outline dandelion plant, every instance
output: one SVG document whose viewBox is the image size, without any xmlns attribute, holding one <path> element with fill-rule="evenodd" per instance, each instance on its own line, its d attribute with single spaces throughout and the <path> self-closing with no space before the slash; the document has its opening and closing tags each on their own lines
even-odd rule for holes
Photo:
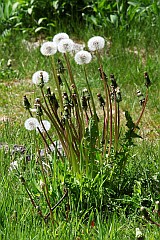
<svg viewBox="0 0 160 240">
<path fill-rule="evenodd" d="M 122 100 L 121 91 L 114 74 L 110 74 L 110 80 L 106 73 L 107 70 L 103 63 L 105 57 L 102 50 L 105 48 L 105 39 L 100 36 L 95 36 L 89 39 L 88 44 L 88 50 L 79 50 L 73 57 L 73 49 L 74 41 L 65 33 L 59 33 L 54 36 L 52 41 L 43 43 L 40 49 L 41 53 L 46 57 L 50 58 L 52 67 L 49 73 L 43 70 L 39 70 L 33 74 L 32 79 L 33 83 L 37 85 L 40 89 L 42 97 L 35 100 L 34 108 L 36 112 L 37 117 L 35 117 L 31 107 L 32 104 L 28 101 L 27 96 L 24 97 L 24 106 L 29 112 L 31 118 L 25 121 L 25 125 L 26 129 L 31 130 L 35 129 L 42 138 L 46 147 L 47 151 L 51 152 L 48 141 L 53 145 L 55 140 L 60 142 L 64 152 L 65 160 L 69 162 L 70 168 L 75 172 L 79 172 L 81 167 L 88 175 L 89 168 L 95 164 L 97 154 L 101 154 L 100 163 L 104 162 L 109 163 L 110 156 L 119 154 L 122 150 L 121 137 L 120 131 L 122 122 L 120 118 L 120 103 Z M 92 71 L 89 65 L 93 59 L 97 60 L 99 75 L 104 87 L 104 92 L 97 92 L 97 98 L 94 97 L 94 94 L 90 86 L 89 71 Z M 142 118 L 148 99 L 148 89 L 150 85 L 149 75 L 145 72 L 145 77 L 147 90 L 146 95 L 142 104 L 142 109 L 139 117 L 135 123 L 129 120 L 130 115 L 126 113 L 127 126 L 129 129 L 125 136 L 128 138 L 135 136 L 135 132 Z M 71 63 L 72 58 L 82 69 L 84 78 L 86 85 L 86 89 L 78 89 L 73 67 Z M 100 107 L 102 114 L 98 115 L 99 110 L 97 101 L 99 101 Z M 55 54 L 58 55 L 58 60 L 57 65 L 55 59 Z M 52 91 L 55 84 L 57 92 Z M 51 74 L 53 72 L 54 84 Z M 54 135 L 54 141 L 52 138 Z"/>
</svg>

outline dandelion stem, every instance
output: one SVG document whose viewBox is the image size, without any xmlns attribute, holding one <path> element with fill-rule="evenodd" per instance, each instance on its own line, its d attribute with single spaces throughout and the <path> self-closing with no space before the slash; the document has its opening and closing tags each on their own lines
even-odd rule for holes
<svg viewBox="0 0 160 240">
<path fill-rule="evenodd" d="M 66 128 L 68 135 L 67 133 L 68 137 L 67 142 L 68 142 L 69 150 L 69 154 L 68 158 L 71 159 L 71 164 L 73 168 L 73 171 L 76 172 L 77 170 L 77 166 L 76 161 L 77 159 L 75 157 L 76 151 L 74 147 L 71 135 L 70 127 L 69 126 L 67 118 L 66 120 Z"/>
<path fill-rule="evenodd" d="M 111 149 L 112 145 L 112 103 L 110 95 L 109 95 L 109 99 L 110 113 L 110 139 L 108 153 L 108 157 L 110 154 Z M 109 88 L 107 84 L 108 92 L 108 94 L 111 94 L 109 92 Z"/>
<path fill-rule="evenodd" d="M 115 132 L 115 154 L 117 151 L 117 147 L 118 139 L 118 135 L 117 120 L 117 106 L 116 97 L 116 93 L 114 89 L 114 101 L 115 115 L 115 119 L 114 117 L 115 121 L 114 119 L 115 123 L 115 128 L 114 126 L 115 130 L 114 128 Z"/>
<path fill-rule="evenodd" d="M 60 204 L 64 199 L 65 198 L 66 198 L 68 194 L 68 190 L 66 188 L 64 191 L 64 195 L 62 197 L 57 203 L 58 204 L 53 205 L 55 206 L 51 208 L 52 212 L 57 206 L 61 205 Z M 45 220 L 46 219 L 50 216 L 50 212 L 45 216 Z"/>
<path fill-rule="evenodd" d="M 42 217 L 45 223 L 46 223 L 45 220 L 44 216 L 43 216 L 42 212 L 38 206 L 36 204 L 34 198 L 33 198 L 31 193 L 26 185 L 26 181 L 25 180 L 21 175 L 20 179 L 29 197 L 34 208 L 36 209 L 38 214 Z"/>
<path fill-rule="evenodd" d="M 63 103 L 61 91 L 58 79 L 57 74 L 55 63 L 54 58 L 54 56 L 52 56 L 52 63 L 51 61 L 52 65 L 53 73 L 56 84 L 56 85 L 58 92 L 59 97 L 60 105 L 61 110 L 63 110 Z"/>
<path fill-rule="evenodd" d="M 56 111 L 53 107 L 53 105 L 50 99 L 48 99 L 50 107 L 51 107 L 52 112 L 54 115 L 54 116 L 58 123 L 61 129 L 64 130 L 64 128 L 60 120 L 58 115 L 57 110 Z M 50 114 L 52 117 L 51 111 Z"/>
<path fill-rule="evenodd" d="M 103 120 L 104 118 L 103 123 L 103 127 L 102 140 L 102 145 L 106 142 L 105 139 L 106 123 L 106 115 L 105 111 L 104 106 L 102 106 L 103 110 L 103 117 L 104 115 Z"/>
<path fill-rule="evenodd" d="M 50 115 L 51 116 L 52 116 L 51 112 L 45 97 L 43 90 L 43 88 L 39 88 L 41 89 L 41 91 L 45 104 Z"/>
<path fill-rule="evenodd" d="M 66 53 L 64 53 L 64 57 L 66 62 L 68 71 L 70 78 L 71 84 L 73 84 L 75 88 L 75 92 L 77 96 L 78 103 L 79 109 L 78 107 L 78 112 L 79 110 L 81 114 L 78 114 L 81 116 L 81 120 L 79 121 L 81 121 L 81 125 L 79 126 L 80 128 L 80 130 L 83 134 L 84 130 L 84 125 L 83 116 L 83 112 L 81 104 L 79 95 L 76 84 L 75 83 L 74 78 L 72 72 L 70 63 Z"/>
<path fill-rule="evenodd" d="M 95 106 L 92 93 L 90 87 L 88 80 L 87 73 L 85 66 L 84 64 L 84 70 L 85 78 L 87 85 L 88 90 L 91 98 L 92 105 L 94 113 L 94 117 L 97 119 L 96 109 Z"/>
<path fill-rule="evenodd" d="M 45 127 L 42 120 L 41 115 L 40 117 L 40 122 L 47 136 L 54 147 L 56 150 L 56 146 L 52 139 L 48 133 L 48 132 Z M 58 156 L 62 159 L 63 162 L 63 158 L 59 150 L 57 149 Z"/>
<path fill-rule="evenodd" d="M 41 173 L 45 184 L 45 189 L 43 190 L 46 201 L 49 208 L 50 213 L 51 217 L 52 224 L 54 224 L 53 215 L 50 202 L 48 188 L 45 174 L 42 162 L 40 155 L 40 153 L 38 150 L 38 158 L 40 165 L 41 169 Z"/>
<path fill-rule="evenodd" d="M 83 122 L 83 120 L 81 120 L 79 111 L 78 106 L 75 100 L 73 99 L 74 106 L 75 108 L 75 112 L 76 118 L 75 118 L 77 123 L 77 127 L 79 132 L 79 140 L 81 141 L 83 134 L 82 130 L 83 126 L 82 128 Z"/>
<path fill-rule="evenodd" d="M 66 53 L 64 53 L 64 57 L 66 62 L 68 71 L 70 78 L 71 84 L 74 84 L 75 86 L 75 83 L 72 72 L 70 63 Z"/>
<path fill-rule="evenodd" d="M 117 113 L 118 117 L 117 115 L 118 121 L 118 129 L 117 130 L 118 134 L 118 138 L 119 140 L 120 130 L 120 110 L 119 101 L 117 104 Z"/>
<path fill-rule="evenodd" d="M 108 136 L 109 122 L 109 115 L 110 117 L 110 139 L 108 153 L 108 157 L 110 154 L 112 142 L 112 104 L 110 96 L 110 92 L 109 87 L 107 83 L 107 80 L 104 74 L 102 65 L 101 61 L 101 57 L 99 51 L 96 51 L 99 64 L 100 67 L 100 71 L 102 78 L 104 86 L 105 95 L 106 103 L 106 111 L 107 111 L 105 123 L 105 128 L 104 132 L 106 133 L 105 135 L 104 152 L 106 151 L 106 148 L 108 140 Z M 109 113 L 109 109 L 110 111 L 110 116 Z"/>
<path fill-rule="evenodd" d="M 91 107 L 89 99 L 88 98 L 87 102 L 89 109 L 91 117 L 93 116 Z"/>
<path fill-rule="evenodd" d="M 63 129 L 60 129 L 59 125 L 58 125 L 52 116 L 47 112 L 45 108 L 41 103 L 40 101 L 40 105 L 42 109 L 53 123 L 54 126 L 57 132 L 59 138 L 63 147 L 64 151 L 67 152 L 67 148 L 65 144 L 65 142 L 63 138 L 64 137 L 65 139 L 64 131 L 61 130 Z"/>
<path fill-rule="evenodd" d="M 149 93 L 148 89 L 147 87 L 145 100 L 143 104 L 142 110 L 138 119 L 136 123 L 135 124 L 134 129 L 138 126 L 140 122 L 142 117 L 145 110 L 148 99 L 148 91 Z"/>
<path fill-rule="evenodd" d="M 68 89 L 70 96 L 72 95 L 69 85 L 66 79 L 64 73 L 63 75 L 63 79 L 67 89 Z"/>
<path fill-rule="evenodd" d="M 28 111 L 31 117 L 33 117 L 32 113 L 30 109 L 28 109 Z"/>
<path fill-rule="evenodd" d="M 46 146 L 51 153 L 51 151 L 50 146 L 48 144 L 45 137 L 44 136 L 39 127 L 37 127 L 37 129 L 41 136 Z"/>
</svg>

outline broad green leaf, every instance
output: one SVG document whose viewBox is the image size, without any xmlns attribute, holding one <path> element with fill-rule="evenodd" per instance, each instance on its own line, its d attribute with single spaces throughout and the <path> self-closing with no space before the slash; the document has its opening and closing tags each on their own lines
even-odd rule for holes
<svg viewBox="0 0 160 240">
<path fill-rule="evenodd" d="M 127 121 L 126 125 L 129 129 L 133 129 L 135 125 L 133 121 L 131 116 L 130 115 L 128 111 L 125 111 L 125 117 Z"/>
<path fill-rule="evenodd" d="M 40 18 L 38 21 L 38 25 L 40 25 L 43 21 L 47 19 L 46 17 L 44 18 Z"/>
<path fill-rule="evenodd" d="M 133 2 L 129 1 L 128 4 L 134 6 L 140 5 L 139 4 L 139 3 L 135 1 Z"/>
<path fill-rule="evenodd" d="M 116 15 L 112 15 L 111 13 L 110 18 L 110 19 L 113 24 L 117 24 L 118 20 L 118 16 Z"/>
<path fill-rule="evenodd" d="M 50 26 L 55 27 L 56 26 L 55 23 L 48 23 L 47 26 Z"/>
<path fill-rule="evenodd" d="M 43 29 L 47 29 L 44 27 L 39 27 L 35 29 L 35 33 L 38 32 Z"/>
<path fill-rule="evenodd" d="M 90 18 L 93 23 L 93 24 L 97 25 L 97 18 L 92 15 Z"/>
<path fill-rule="evenodd" d="M 31 8 L 28 8 L 27 12 L 29 12 L 27 13 L 31 15 L 33 10 L 32 6 Z"/>
<path fill-rule="evenodd" d="M 18 7 L 19 6 L 19 2 L 15 2 L 17 3 L 14 3 L 12 7 L 12 11 L 15 12 L 15 11 Z"/>
</svg>

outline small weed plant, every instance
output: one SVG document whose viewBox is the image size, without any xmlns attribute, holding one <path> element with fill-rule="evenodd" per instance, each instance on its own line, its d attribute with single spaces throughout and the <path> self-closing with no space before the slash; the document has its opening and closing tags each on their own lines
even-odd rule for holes
<svg viewBox="0 0 160 240">
<path fill-rule="evenodd" d="M 128 110 L 122 113 L 120 106 L 123 99 L 120 88 L 113 73 L 108 77 L 106 73 L 107 70 L 104 64 L 105 60 L 105 39 L 100 36 L 95 36 L 90 38 L 85 49 L 77 51 L 75 43 L 69 37 L 66 33 L 59 33 L 54 36 L 53 41 L 44 42 L 41 46 L 40 50 L 44 57 L 49 59 L 52 67 L 49 72 L 37 69 L 32 78 L 33 83 L 36 85 L 41 96 L 36 98 L 35 102 L 31 102 L 25 94 L 24 99 L 24 106 L 30 116 L 25 122 L 25 128 L 31 132 L 31 140 L 35 145 L 35 163 L 30 164 L 34 170 L 30 171 L 23 167 L 19 168 L 17 162 L 12 162 L 12 169 L 16 170 L 18 176 L 27 193 L 31 203 L 45 223 L 50 219 L 53 225 L 56 219 L 54 212 L 64 202 L 65 207 L 63 207 L 62 212 L 67 220 L 71 218 L 72 209 L 77 209 L 81 215 L 82 219 L 87 219 L 93 226 L 95 217 L 99 212 L 105 217 L 108 212 L 116 208 L 116 203 L 112 200 L 122 195 L 128 195 L 129 188 L 123 188 L 123 182 L 127 181 L 125 176 L 127 163 L 130 158 L 130 148 L 133 152 L 134 142 L 134 138 L 141 138 L 138 133 L 139 125 L 145 110 L 148 99 L 150 82 L 149 74 L 145 71 L 144 75 L 146 93 L 143 95 L 141 91 L 137 89 L 137 95 L 141 108 L 139 115 L 134 122 Z M 99 81 L 102 91 L 95 94 L 90 85 L 90 72 L 94 71 L 99 77 Z M 85 82 L 85 88 L 80 89 L 77 85 L 77 71 L 75 74 L 75 70 L 81 72 Z M 134 206 L 139 207 L 140 201 L 134 204 Z M 31 173 L 33 180 L 28 181 Z M 40 149 L 43 142 L 45 149 Z M 94 62 L 96 69 L 90 63 Z"/>
</svg>

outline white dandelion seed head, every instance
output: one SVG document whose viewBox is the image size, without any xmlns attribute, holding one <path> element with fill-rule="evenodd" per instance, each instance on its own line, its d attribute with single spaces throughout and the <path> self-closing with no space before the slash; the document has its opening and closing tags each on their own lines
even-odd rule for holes
<svg viewBox="0 0 160 240">
<path fill-rule="evenodd" d="M 85 44 L 81 43 L 83 44 L 76 43 L 74 42 L 73 46 L 73 50 L 71 50 L 75 53 L 80 52 L 78 51 L 84 50 L 85 46 Z"/>
<path fill-rule="evenodd" d="M 73 49 L 74 42 L 70 39 L 63 39 L 59 42 L 58 47 L 58 51 L 62 53 L 71 52 Z"/>
<path fill-rule="evenodd" d="M 36 129 L 39 124 L 38 120 L 36 119 L 38 118 L 34 118 L 32 117 L 28 119 L 24 122 L 26 123 L 24 124 L 26 129 L 31 131 L 32 130 Z"/>
<path fill-rule="evenodd" d="M 53 42 L 56 43 L 57 46 L 61 40 L 64 39 L 69 39 L 69 38 L 68 34 L 64 33 L 60 33 L 56 34 L 53 38 Z"/>
<path fill-rule="evenodd" d="M 40 52 L 43 54 L 41 55 L 47 56 L 54 55 L 57 51 L 57 44 L 53 42 L 49 41 L 44 43 L 43 43 L 40 49 Z"/>
<path fill-rule="evenodd" d="M 74 58 L 76 63 L 82 65 L 83 64 L 87 64 L 91 61 L 92 57 L 90 53 L 87 51 L 82 50 L 80 51 L 77 53 L 76 52 L 75 58 Z"/>
<path fill-rule="evenodd" d="M 40 70 L 36 72 L 35 72 L 32 77 L 32 82 L 37 85 L 41 83 L 41 74 L 43 77 L 43 82 L 46 83 L 47 83 L 49 79 L 49 75 L 46 71 L 42 71 Z"/>
<path fill-rule="evenodd" d="M 50 122 L 46 120 L 42 120 L 42 122 L 43 124 L 39 123 L 38 126 L 37 126 L 41 132 L 49 131 L 49 129 L 51 128 L 51 125 Z M 38 132 L 38 129 L 36 128 L 37 133 Z M 43 127 L 43 125 L 45 126 Z M 45 129 L 44 129 L 45 128 Z"/>
<path fill-rule="evenodd" d="M 104 38 L 99 36 L 95 36 L 95 37 L 90 38 L 88 42 L 88 47 L 90 51 L 94 51 L 99 50 L 104 48 L 105 42 Z"/>
</svg>

